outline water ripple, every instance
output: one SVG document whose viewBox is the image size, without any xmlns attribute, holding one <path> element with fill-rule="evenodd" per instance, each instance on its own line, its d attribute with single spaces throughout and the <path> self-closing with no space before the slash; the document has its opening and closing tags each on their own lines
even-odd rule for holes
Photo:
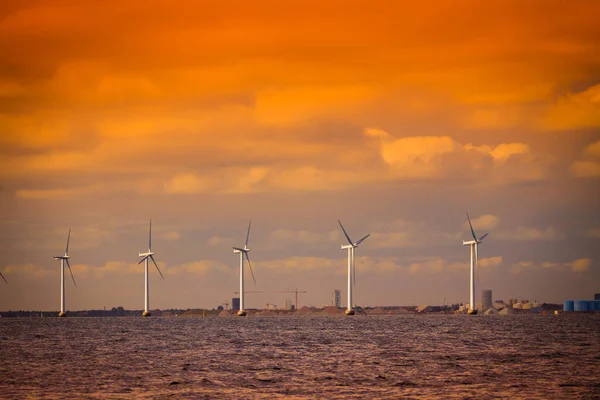
<svg viewBox="0 0 600 400">
<path fill-rule="evenodd" d="M 226 318 L 77 318 L 1 319 L 0 324 L 0 398 L 122 398 L 127 397 L 146 398 L 399 398 L 533 398 L 537 399 L 600 398 L 600 315 L 516 316 L 429 316 L 305 316 Z"/>
</svg>

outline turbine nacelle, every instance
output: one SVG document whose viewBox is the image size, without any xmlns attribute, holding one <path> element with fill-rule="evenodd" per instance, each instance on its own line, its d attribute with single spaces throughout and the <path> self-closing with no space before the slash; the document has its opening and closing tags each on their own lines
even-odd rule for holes
<svg viewBox="0 0 600 400">
<path fill-rule="evenodd" d="M 338 218 L 338 222 L 348 242 L 348 245 L 341 245 L 341 249 L 345 249 L 354 248 L 358 247 L 360 244 L 370 236 L 370 233 L 366 235 L 360 239 L 356 242 L 353 242 L 349 236 L 345 229 L 341 223 L 341 222 Z"/>
<path fill-rule="evenodd" d="M 233 253 L 240 254 L 240 260 L 241 266 L 240 275 L 240 279 L 242 282 L 243 276 L 244 255 L 246 259 L 254 282 L 256 285 L 256 281 L 254 276 L 251 262 L 248 253 L 251 251 L 248 247 L 250 230 L 252 221 L 250 221 L 249 224 L 246 237 L 244 248 L 236 247 L 232 247 Z M 241 288 L 240 287 L 241 296 L 243 296 L 243 288 L 242 290 L 243 284 Z"/>
<path fill-rule="evenodd" d="M 472 226 L 468 213 L 466 213 L 470 230 L 473 238 L 473 240 L 469 241 L 464 241 L 463 239 L 463 245 L 469 245 L 482 243 L 483 239 L 488 236 L 488 232 L 478 238 L 477 237 Z"/>
<path fill-rule="evenodd" d="M 68 251 L 70 239 L 71 229 L 69 229 L 65 251 L 65 252 L 64 256 L 55 256 L 54 259 L 57 260 L 61 260 L 65 262 L 69 270 L 73 282 L 75 287 L 77 287 L 71 268 L 69 261 L 70 257 L 68 254 Z M 64 291 L 64 287 L 63 285 L 63 289 Z M 63 265 L 62 262 L 61 265 Z"/>
<path fill-rule="evenodd" d="M 142 257 L 140 261 L 139 260 L 138 265 L 145 261 L 149 259 L 152 261 L 160 275 L 163 280 L 165 278 L 164 277 L 153 256 L 156 254 L 151 251 L 151 233 L 152 221 L 150 221 L 149 228 L 149 247 L 147 252 L 145 253 L 138 253 L 140 258 L 141 257 Z"/>
</svg>

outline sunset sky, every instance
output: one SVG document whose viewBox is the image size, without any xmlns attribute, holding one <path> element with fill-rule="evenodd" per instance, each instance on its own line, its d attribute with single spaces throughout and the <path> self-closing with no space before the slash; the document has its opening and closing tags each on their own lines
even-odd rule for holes
<svg viewBox="0 0 600 400">
<path fill-rule="evenodd" d="M 470 213 L 477 233 L 491 232 L 480 247 L 479 300 L 482 289 L 493 289 L 494 299 L 520 298 L 560 303 L 566 299 L 590 299 L 600 288 L 600 1 L 447 1 L 425 2 L 365 1 L 236 1 L 161 2 L 7 1 L 0 3 L 0 270 L 10 284 L 0 283 L 0 310 L 59 308 L 59 262 L 52 257 L 63 254 L 68 228 L 72 229 L 70 256 L 78 289 L 67 280 L 67 309 L 143 308 L 143 267 L 136 265 L 138 252 L 146 252 L 148 221 L 153 219 L 153 249 L 166 280 L 151 269 L 151 308 L 212 308 L 232 298 L 239 287 L 239 257 L 230 246 L 243 246 L 248 220 L 254 220 L 249 247 L 257 284 L 249 283 L 246 289 L 268 293 L 247 294 L 247 307 L 263 309 L 268 301 L 282 307 L 290 296 L 272 291 L 299 288 L 309 292 L 300 296 L 300 305 L 329 305 L 333 288 L 346 296 L 346 259 L 338 217 L 354 240 L 372 234 L 357 250 L 355 302 L 360 305 L 414 305 L 468 302 L 468 250 L 461 241 L 470 237 L 464 211 Z"/>
</svg>

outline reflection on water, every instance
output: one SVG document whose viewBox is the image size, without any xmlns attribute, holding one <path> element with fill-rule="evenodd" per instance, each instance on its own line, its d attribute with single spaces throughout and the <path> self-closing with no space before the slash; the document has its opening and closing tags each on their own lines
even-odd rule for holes
<svg viewBox="0 0 600 400">
<path fill-rule="evenodd" d="M 80 318 L 0 319 L 0 398 L 47 397 L 73 398 L 108 397 L 272 398 L 276 397 L 365 398 L 431 397 L 464 398 L 516 397 L 521 398 L 600 398 L 600 315 L 437 316 L 428 316 L 278 317 L 220 318 Z"/>
</svg>

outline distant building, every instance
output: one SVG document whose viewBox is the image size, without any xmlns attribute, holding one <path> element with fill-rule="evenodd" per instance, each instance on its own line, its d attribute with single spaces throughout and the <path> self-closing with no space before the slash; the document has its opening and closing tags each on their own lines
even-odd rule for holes
<svg viewBox="0 0 600 400">
<path fill-rule="evenodd" d="M 296 309 L 291 299 L 286 299 L 285 304 L 285 309 L 292 310 Z"/>
<path fill-rule="evenodd" d="M 240 299 L 239 297 L 236 297 L 232 298 L 232 310 L 235 311 L 239 311 L 240 309 Z"/>
<path fill-rule="evenodd" d="M 493 304 L 492 297 L 492 290 L 483 290 L 482 293 L 482 303 L 483 309 L 484 311 L 489 309 L 492 308 Z"/>
<path fill-rule="evenodd" d="M 498 300 L 493 303 L 494 308 L 499 310 L 503 309 L 507 307 L 507 304 L 504 303 L 503 300 Z"/>
<path fill-rule="evenodd" d="M 600 293 L 596 293 L 595 295 L 594 293 L 594 300 L 600 300 Z"/>
<path fill-rule="evenodd" d="M 332 291 L 332 305 L 338 308 L 341 308 L 341 291 L 336 289 Z"/>
</svg>

